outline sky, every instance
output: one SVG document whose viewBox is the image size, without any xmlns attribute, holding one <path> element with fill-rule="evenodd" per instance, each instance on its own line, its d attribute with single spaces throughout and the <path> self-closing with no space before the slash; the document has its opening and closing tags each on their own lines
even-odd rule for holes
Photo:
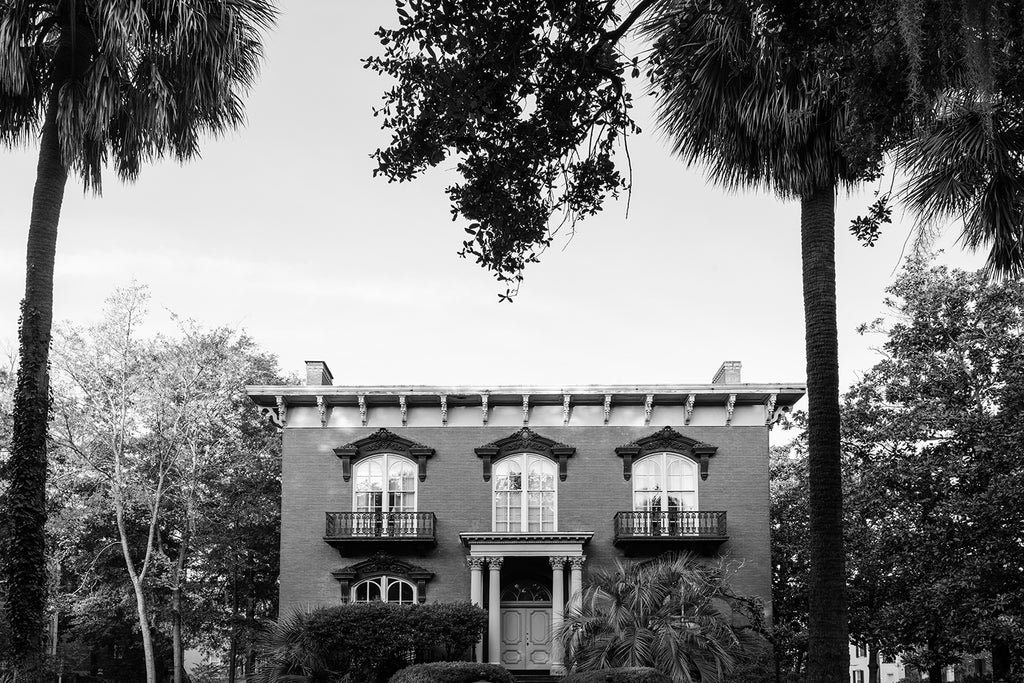
<svg viewBox="0 0 1024 683">
<path fill-rule="evenodd" d="M 153 329 L 169 328 L 169 313 L 242 329 L 279 358 L 284 371 L 303 375 L 303 360 L 326 360 L 339 384 L 625 384 L 709 382 L 723 360 L 741 360 L 746 382 L 803 382 L 805 375 L 798 204 L 755 192 L 729 193 L 706 183 L 699 169 L 688 170 L 671 154 L 651 115 L 650 98 L 640 96 L 635 116 L 644 132 L 630 140 L 634 185 L 628 217 L 625 200 L 608 204 L 603 213 L 580 223 L 571 242 L 561 239 L 531 268 L 514 304 L 498 303 L 503 287 L 473 262 L 457 258 L 464 227 L 451 219 L 444 187 L 456 179 L 451 162 L 412 183 L 392 184 L 372 176 L 371 153 L 390 138 L 371 113 L 389 82 L 362 67 L 359 59 L 380 52 L 374 29 L 395 23 L 393 3 L 346 0 L 289 0 L 267 41 L 265 67 L 247 102 L 247 126 L 203 145 L 203 157 L 184 166 L 168 161 L 145 168 L 137 184 L 121 185 L 111 173 L 100 198 L 84 194 L 79 180 L 69 182 L 60 224 L 55 279 L 55 319 L 86 323 L 99 317 L 106 296 L 134 280 L 150 287 Z M 859 337 L 854 328 L 884 313 L 882 300 L 913 229 L 911 220 L 898 214 L 874 248 L 863 248 L 845 229 L 872 201 L 873 184 L 837 205 L 837 263 L 841 380 L 847 386 L 876 361 L 879 337 Z M 37 147 L 0 151 L 0 348 L 16 349 L 18 305 L 24 290 L 25 248 Z M 970 269 L 982 266 L 983 255 L 964 254 L 954 242 L 959 230 L 952 225 L 936 245 L 945 249 L 939 261 Z"/>
</svg>

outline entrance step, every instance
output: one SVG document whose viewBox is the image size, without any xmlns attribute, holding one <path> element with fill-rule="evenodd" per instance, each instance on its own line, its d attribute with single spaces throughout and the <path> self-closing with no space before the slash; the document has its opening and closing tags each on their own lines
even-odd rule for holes
<svg viewBox="0 0 1024 683">
<path fill-rule="evenodd" d="M 546 673 L 534 672 L 523 672 L 511 671 L 517 683 L 558 683 L 563 677 Z"/>
</svg>

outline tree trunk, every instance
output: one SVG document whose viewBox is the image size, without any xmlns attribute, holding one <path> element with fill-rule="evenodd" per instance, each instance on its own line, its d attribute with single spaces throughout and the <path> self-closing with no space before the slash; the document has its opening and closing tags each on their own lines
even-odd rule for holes
<svg viewBox="0 0 1024 683">
<path fill-rule="evenodd" d="M 992 642 L 991 647 L 992 673 L 994 681 L 1009 681 L 1011 673 L 1011 664 L 1012 658 L 1009 644 L 1005 641 L 997 640 Z"/>
<path fill-rule="evenodd" d="M 943 667 L 940 665 L 933 665 L 928 668 L 929 683 L 938 683 L 943 681 Z"/>
<path fill-rule="evenodd" d="M 13 409 L 13 429 L 9 468 L 10 485 L 7 496 L 6 514 L 11 521 L 11 546 L 17 552 L 8 552 L 5 565 L 8 590 L 7 613 L 10 626 L 13 653 L 17 659 L 27 663 L 42 655 L 43 641 L 46 573 L 45 566 L 45 490 L 47 466 L 46 437 L 49 406 L 48 393 L 48 361 L 52 321 L 54 268 L 58 225 L 68 172 L 62 160 L 57 122 L 58 96 L 55 88 L 49 96 L 42 131 L 27 245 L 25 294 L 21 306 L 21 323 L 19 331 L 19 369 Z"/>
<path fill-rule="evenodd" d="M 808 680 L 818 683 L 845 683 L 849 676 L 848 634 L 843 536 L 837 325 L 836 309 L 834 185 L 806 194 L 801 201 L 801 229 L 803 288 L 805 320 L 808 403 L 809 528 L 809 634 L 807 672 Z"/>
<path fill-rule="evenodd" d="M 147 611 L 145 596 L 141 582 L 133 578 L 132 583 L 134 591 L 139 622 L 142 635 L 147 683 L 156 683 L 155 655 L 152 640 L 152 636 Z"/>
<path fill-rule="evenodd" d="M 231 636 L 229 652 L 229 662 L 228 683 L 236 683 L 236 669 L 238 645 L 238 598 L 237 575 L 237 569 L 233 567 L 232 572 L 232 606 L 231 629 Z M 237 556 L 236 559 L 236 568 L 237 566 Z"/>
<path fill-rule="evenodd" d="M 172 623 L 173 675 L 174 683 L 184 683 L 183 647 L 182 634 L 182 590 L 181 586 L 184 572 L 184 567 L 190 541 L 192 522 L 192 514 L 188 513 L 181 543 L 175 565 L 172 580 Z"/>
<path fill-rule="evenodd" d="M 878 646 L 874 644 L 869 644 L 869 660 L 868 665 L 869 679 L 869 683 L 880 683 L 880 676 L 879 653 Z"/>
<path fill-rule="evenodd" d="M 115 470 L 117 479 L 114 485 L 113 500 L 115 508 L 115 514 L 122 553 L 133 589 L 136 602 L 138 621 L 142 635 L 147 683 L 156 683 L 155 658 L 145 596 L 143 588 L 143 583 L 147 568 L 145 565 L 142 571 L 137 572 L 130 551 L 127 534 L 124 524 L 124 506 L 120 489 L 123 485 L 120 476 L 120 465 L 119 460 L 115 459 Z M 148 544 L 152 543 L 152 528 Z M 155 520 L 150 522 L 155 525 Z"/>
</svg>

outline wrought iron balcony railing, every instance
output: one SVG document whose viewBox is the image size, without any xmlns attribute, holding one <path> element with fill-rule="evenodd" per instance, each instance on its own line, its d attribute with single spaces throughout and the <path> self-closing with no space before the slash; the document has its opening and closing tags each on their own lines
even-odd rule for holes
<svg viewBox="0 0 1024 683">
<path fill-rule="evenodd" d="M 436 515 L 431 512 L 326 512 L 326 522 L 325 541 L 343 551 L 344 544 L 359 543 L 405 543 L 429 546 L 436 545 L 435 529 L 436 525 Z"/>
<path fill-rule="evenodd" d="M 723 541 L 727 539 L 726 511 L 629 511 L 617 513 L 614 518 L 615 528 L 615 542 L 636 541 Z"/>
</svg>

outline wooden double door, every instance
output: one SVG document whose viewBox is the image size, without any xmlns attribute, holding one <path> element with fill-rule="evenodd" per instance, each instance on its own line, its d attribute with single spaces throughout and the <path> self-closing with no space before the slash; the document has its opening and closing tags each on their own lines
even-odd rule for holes
<svg viewBox="0 0 1024 683">
<path fill-rule="evenodd" d="M 550 606 L 525 606 L 520 604 L 501 607 L 501 663 L 507 668 L 517 670 L 549 669 L 551 662 L 551 630 L 552 610 Z"/>
</svg>

